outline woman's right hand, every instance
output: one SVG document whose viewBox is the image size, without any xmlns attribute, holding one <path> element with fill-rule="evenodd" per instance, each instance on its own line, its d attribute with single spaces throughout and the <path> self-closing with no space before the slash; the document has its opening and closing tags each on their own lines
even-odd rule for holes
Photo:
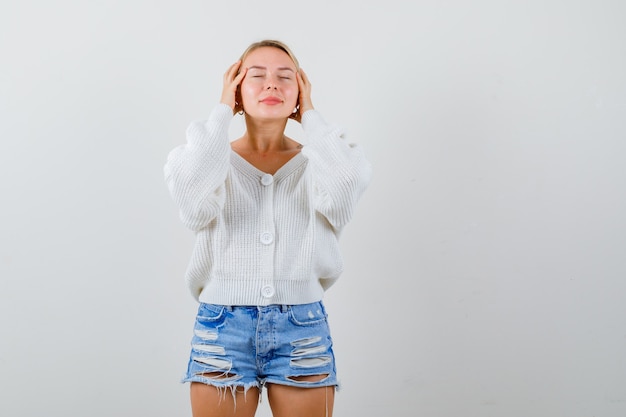
<svg viewBox="0 0 626 417">
<path fill-rule="evenodd" d="M 239 60 L 230 66 L 224 75 L 223 80 L 223 89 L 220 102 L 229 105 L 233 110 L 233 114 L 243 110 L 243 106 L 241 102 L 241 98 L 237 93 L 238 87 L 247 72 L 247 67 L 240 70 L 241 64 L 241 60 Z"/>
</svg>

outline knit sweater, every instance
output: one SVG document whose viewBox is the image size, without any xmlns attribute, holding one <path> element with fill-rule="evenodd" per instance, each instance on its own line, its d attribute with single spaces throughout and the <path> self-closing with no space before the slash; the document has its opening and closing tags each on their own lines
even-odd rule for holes
<svg viewBox="0 0 626 417">
<path fill-rule="evenodd" d="M 181 221 L 196 234 L 194 250 L 186 272 L 186 283 L 197 301 L 226 305 L 302 304 L 321 300 L 324 293 L 342 273 L 343 263 L 338 244 L 340 233 L 353 214 L 357 201 L 369 183 L 371 167 L 360 147 L 347 142 L 341 129 L 326 123 L 316 109 L 303 113 L 301 122 L 305 138 L 301 151 L 272 175 L 259 170 L 231 149 L 228 132 L 233 110 L 228 105 L 218 104 L 206 121 L 191 122 L 187 130 L 187 143 L 177 147 L 169 153 L 164 169 L 166 183 L 175 202 L 179 207 Z"/>
</svg>

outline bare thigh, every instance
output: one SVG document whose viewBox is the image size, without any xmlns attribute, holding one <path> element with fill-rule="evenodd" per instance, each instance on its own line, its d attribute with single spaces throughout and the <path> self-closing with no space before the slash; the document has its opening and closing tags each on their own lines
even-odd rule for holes
<svg viewBox="0 0 626 417">
<path fill-rule="evenodd" d="M 334 402 L 335 387 L 304 388 L 274 384 L 268 384 L 268 398 L 272 411 L 274 417 L 332 417 Z"/>
<path fill-rule="evenodd" d="M 230 388 L 219 388 L 205 384 L 192 381 L 190 391 L 192 413 L 193 417 L 250 417 L 254 416 L 258 405 L 259 397 L 259 390 L 256 388 L 250 388 L 245 394 L 242 388 L 237 388 L 234 397 Z"/>
</svg>

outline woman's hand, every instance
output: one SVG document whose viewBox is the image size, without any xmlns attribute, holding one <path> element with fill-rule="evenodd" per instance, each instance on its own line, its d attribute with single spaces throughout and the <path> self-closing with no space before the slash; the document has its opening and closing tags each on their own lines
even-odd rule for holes
<svg viewBox="0 0 626 417">
<path fill-rule="evenodd" d="M 305 72 L 301 68 L 296 74 L 296 76 L 299 88 L 299 103 L 297 112 L 293 113 L 290 117 L 296 121 L 301 122 L 301 118 L 304 113 L 308 110 L 314 109 L 311 98 L 311 84 Z"/>
<path fill-rule="evenodd" d="M 224 75 L 223 80 L 223 89 L 220 102 L 229 105 L 233 110 L 233 114 L 243 110 L 243 106 L 241 102 L 241 98 L 238 92 L 238 87 L 245 76 L 248 68 L 244 68 L 238 73 L 237 73 L 240 69 L 241 65 L 241 61 L 239 60 L 230 66 Z"/>
</svg>

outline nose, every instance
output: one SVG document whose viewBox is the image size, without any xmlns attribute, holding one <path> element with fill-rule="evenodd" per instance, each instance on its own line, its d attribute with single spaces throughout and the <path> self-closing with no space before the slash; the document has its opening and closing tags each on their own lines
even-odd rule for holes
<svg viewBox="0 0 626 417">
<path fill-rule="evenodd" d="M 267 82 L 266 89 L 269 90 L 273 89 L 277 89 L 276 83 L 274 79 L 272 77 L 268 77 Z"/>
</svg>

